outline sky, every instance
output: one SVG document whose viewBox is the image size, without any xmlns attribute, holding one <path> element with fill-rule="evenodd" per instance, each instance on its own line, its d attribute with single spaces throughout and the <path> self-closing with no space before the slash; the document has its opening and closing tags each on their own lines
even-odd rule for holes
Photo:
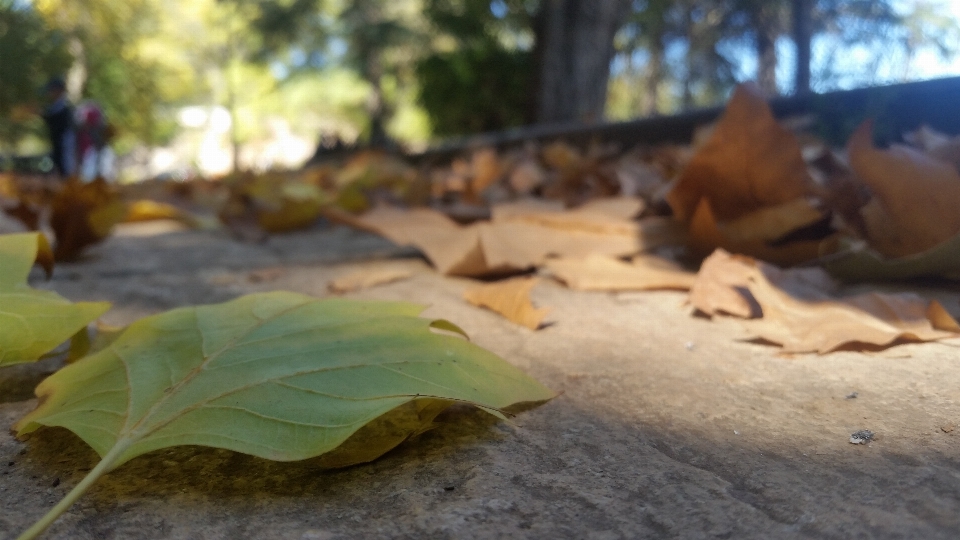
<svg viewBox="0 0 960 540">
<path fill-rule="evenodd" d="M 925 51 L 920 54 L 916 60 L 916 67 L 918 75 L 922 78 L 931 78 L 960 75 L 960 55 L 954 56 L 950 61 L 945 61 L 932 51 Z M 960 0 L 947 0 L 944 7 L 950 10 L 953 19 L 960 27 Z"/>
</svg>

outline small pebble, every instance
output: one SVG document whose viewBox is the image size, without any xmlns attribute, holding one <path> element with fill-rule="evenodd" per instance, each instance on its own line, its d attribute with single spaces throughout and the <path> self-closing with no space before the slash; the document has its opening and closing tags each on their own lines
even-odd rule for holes
<svg viewBox="0 0 960 540">
<path fill-rule="evenodd" d="M 685 348 L 689 351 L 693 351 L 695 348 L 695 343 L 691 341 L 689 341 L 685 343 Z"/>
<path fill-rule="evenodd" d="M 865 444 L 873 440 L 875 435 L 872 431 L 868 430 L 860 430 L 851 434 L 849 442 L 852 444 Z"/>
<path fill-rule="evenodd" d="M 856 399 L 858 396 L 858 392 L 855 391 L 845 396 L 846 399 Z"/>
</svg>

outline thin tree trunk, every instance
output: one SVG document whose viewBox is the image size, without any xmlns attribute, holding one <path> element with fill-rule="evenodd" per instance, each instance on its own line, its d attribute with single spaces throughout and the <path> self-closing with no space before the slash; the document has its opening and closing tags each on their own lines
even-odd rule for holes
<svg viewBox="0 0 960 540">
<path fill-rule="evenodd" d="M 590 122 L 602 120 L 606 102 L 610 63 L 614 54 L 613 38 L 629 12 L 630 0 L 542 0 L 539 14 L 536 57 L 539 61 L 537 101 L 537 122 L 558 122 L 573 121 Z"/>
<path fill-rule="evenodd" d="M 799 95 L 806 94 L 811 91 L 811 67 L 812 13 L 813 5 L 811 0 L 792 0 L 793 39 L 796 47 L 796 58 L 794 94 Z"/>
</svg>

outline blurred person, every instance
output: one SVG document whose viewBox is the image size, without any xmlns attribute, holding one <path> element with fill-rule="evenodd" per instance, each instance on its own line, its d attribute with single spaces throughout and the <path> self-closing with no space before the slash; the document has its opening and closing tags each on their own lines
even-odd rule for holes
<svg viewBox="0 0 960 540">
<path fill-rule="evenodd" d="M 52 77 L 44 88 L 46 93 L 48 104 L 42 113 L 42 117 L 47 127 L 51 146 L 51 157 L 56 173 L 63 179 L 73 176 L 76 172 L 76 130 L 73 107 L 67 98 L 65 81 L 59 77 Z"/>
<path fill-rule="evenodd" d="M 108 143 L 113 129 L 108 123 L 100 106 L 94 100 L 87 100 L 78 106 L 76 114 L 77 136 L 77 155 L 80 161 L 80 178 L 86 183 L 98 177 L 113 181 L 113 155 Z"/>
</svg>

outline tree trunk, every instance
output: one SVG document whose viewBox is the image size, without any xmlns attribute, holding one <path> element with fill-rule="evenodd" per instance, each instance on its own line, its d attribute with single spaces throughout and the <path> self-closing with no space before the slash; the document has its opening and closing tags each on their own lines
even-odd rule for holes
<svg viewBox="0 0 960 540">
<path fill-rule="evenodd" d="M 813 5 L 812 0 L 792 0 L 792 10 L 793 38 L 796 48 L 795 81 L 794 92 L 797 96 L 811 92 L 811 67 L 812 13 Z"/>
<path fill-rule="evenodd" d="M 630 6 L 630 0 L 543 0 L 538 17 L 537 47 L 536 56 L 539 62 L 536 120 L 541 123 L 574 121 L 591 122 L 602 120 L 606 101 L 610 64 L 614 54 L 614 36 L 627 17 Z"/>
</svg>

